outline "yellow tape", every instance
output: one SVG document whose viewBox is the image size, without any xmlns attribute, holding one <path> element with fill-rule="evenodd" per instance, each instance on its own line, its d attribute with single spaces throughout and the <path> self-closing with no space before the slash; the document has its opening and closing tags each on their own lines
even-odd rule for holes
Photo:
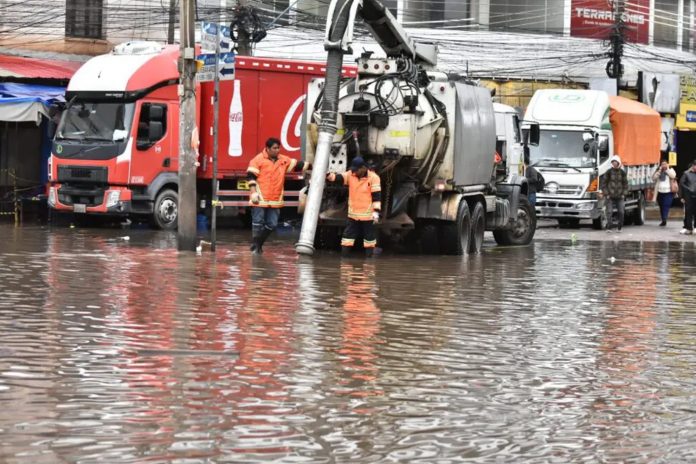
<svg viewBox="0 0 696 464">
<path fill-rule="evenodd" d="M 400 130 L 393 130 L 389 132 L 389 136 L 392 137 L 396 138 L 405 137 L 409 137 L 410 135 L 410 131 Z"/>
</svg>

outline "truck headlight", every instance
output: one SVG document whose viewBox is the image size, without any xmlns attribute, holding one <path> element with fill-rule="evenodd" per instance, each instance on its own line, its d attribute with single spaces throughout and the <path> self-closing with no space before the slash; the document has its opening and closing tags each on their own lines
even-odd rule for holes
<svg viewBox="0 0 696 464">
<path fill-rule="evenodd" d="M 106 200 L 106 206 L 107 208 L 112 207 L 117 205 L 120 199 L 120 191 L 118 190 L 113 190 L 108 192 Z"/>
<path fill-rule="evenodd" d="M 583 211 L 586 211 L 594 209 L 595 205 L 595 203 L 591 202 L 587 202 L 583 203 L 580 203 L 576 205 L 576 209 Z"/>
<path fill-rule="evenodd" d="M 57 196 L 55 187 L 50 187 L 49 190 L 48 200 L 48 205 L 51 207 L 55 207 L 56 203 L 56 198 Z"/>
</svg>

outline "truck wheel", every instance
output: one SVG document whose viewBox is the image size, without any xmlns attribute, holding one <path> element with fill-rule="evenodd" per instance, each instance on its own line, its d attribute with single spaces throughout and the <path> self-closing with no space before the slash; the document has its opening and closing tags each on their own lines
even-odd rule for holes
<svg viewBox="0 0 696 464">
<path fill-rule="evenodd" d="M 481 252 L 483 244 L 485 229 L 485 210 L 483 204 L 480 202 L 476 202 L 471 217 L 471 233 L 468 251 L 469 253 L 476 254 Z"/>
<path fill-rule="evenodd" d="M 165 189 L 159 193 L 155 201 L 153 215 L 153 222 L 156 227 L 162 230 L 177 230 L 178 206 L 178 195 L 176 191 L 169 189 Z"/>
<path fill-rule="evenodd" d="M 604 230 L 607 228 L 608 224 L 608 218 L 606 208 L 606 206 L 601 209 L 600 215 L 597 219 L 593 219 L 593 223 L 592 224 L 594 229 L 597 230 Z"/>
<path fill-rule="evenodd" d="M 461 255 L 469 251 L 471 234 L 471 223 L 472 223 L 470 211 L 466 200 L 462 199 L 459 204 L 456 221 L 443 221 L 439 228 L 440 236 L 440 249 L 441 253 L 451 255 Z"/>
<path fill-rule="evenodd" d="M 339 250 L 341 241 L 341 228 L 333 226 L 318 226 L 316 232 L 314 245 L 316 249 L 335 250 Z"/>
<path fill-rule="evenodd" d="M 644 224 L 646 215 L 645 210 L 645 204 L 643 195 L 639 194 L 638 202 L 637 207 L 632 216 L 633 224 L 639 226 Z"/>
<path fill-rule="evenodd" d="M 517 217 L 511 228 L 507 229 L 498 229 L 493 231 L 494 238 L 499 245 L 527 245 L 531 242 L 535 233 L 536 225 L 536 219 L 535 210 L 529 202 L 526 196 L 520 196 L 518 206 Z"/>
<path fill-rule="evenodd" d="M 437 254 L 439 249 L 438 245 L 439 241 L 438 233 L 438 229 L 434 223 L 424 223 L 419 226 L 418 233 L 419 251 L 423 254 Z"/>
</svg>

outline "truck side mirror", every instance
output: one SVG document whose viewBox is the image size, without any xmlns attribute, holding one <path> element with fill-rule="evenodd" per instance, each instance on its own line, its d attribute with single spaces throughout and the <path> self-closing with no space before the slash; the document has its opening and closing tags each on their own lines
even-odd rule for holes
<svg viewBox="0 0 696 464">
<path fill-rule="evenodd" d="M 161 123 L 163 121 L 164 115 L 163 107 L 159 105 L 151 105 L 149 109 L 149 118 L 151 122 L 153 121 L 157 121 Z"/>
<path fill-rule="evenodd" d="M 528 144 L 534 146 L 538 146 L 540 141 L 540 128 L 539 124 L 534 123 L 529 125 L 529 137 Z"/>
<path fill-rule="evenodd" d="M 608 137 L 604 136 L 600 136 L 599 139 L 598 143 L 598 147 L 600 151 L 606 151 L 608 148 Z"/>
<path fill-rule="evenodd" d="M 149 125 L 148 138 L 150 143 L 156 142 L 161 139 L 164 134 L 162 122 L 158 121 L 151 120 Z"/>
</svg>

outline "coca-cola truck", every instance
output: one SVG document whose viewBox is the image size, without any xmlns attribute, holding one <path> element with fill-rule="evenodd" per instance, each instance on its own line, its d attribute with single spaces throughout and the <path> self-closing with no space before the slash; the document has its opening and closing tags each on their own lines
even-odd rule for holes
<svg viewBox="0 0 696 464">
<path fill-rule="evenodd" d="M 146 42 L 130 42 L 117 46 L 111 53 L 91 58 L 73 75 L 66 92 L 67 107 L 57 129 L 49 162 L 48 203 L 55 211 L 85 214 L 147 217 L 160 229 L 175 229 L 177 225 L 178 198 L 179 97 L 177 92 L 179 47 Z M 246 169 L 251 158 L 261 151 L 268 137 L 278 137 L 282 142 L 282 153 L 299 159 L 301 124 L 306 90 L 311 79 L 324 74 L 324 65 L 319 63 L 251 57 L 236 57 L 235 80 L 220 81 L 218 160 L 219 194 L 224 214 L 237 214 L 248 207 Z M 213 123 L 213 82 L 204 82 L 197 86 L 197 121 L 200 137 L 198 177 L 198 204 L 209 212 L 212 195 Z M 300 189 L 303 185 L 302 174 L 289 174 L 285 194 L 286 206 L 297 207 Z M 348 77 L 355 74 L 355 67 L 347 67 L 344 72 Z"/>
</svg>

